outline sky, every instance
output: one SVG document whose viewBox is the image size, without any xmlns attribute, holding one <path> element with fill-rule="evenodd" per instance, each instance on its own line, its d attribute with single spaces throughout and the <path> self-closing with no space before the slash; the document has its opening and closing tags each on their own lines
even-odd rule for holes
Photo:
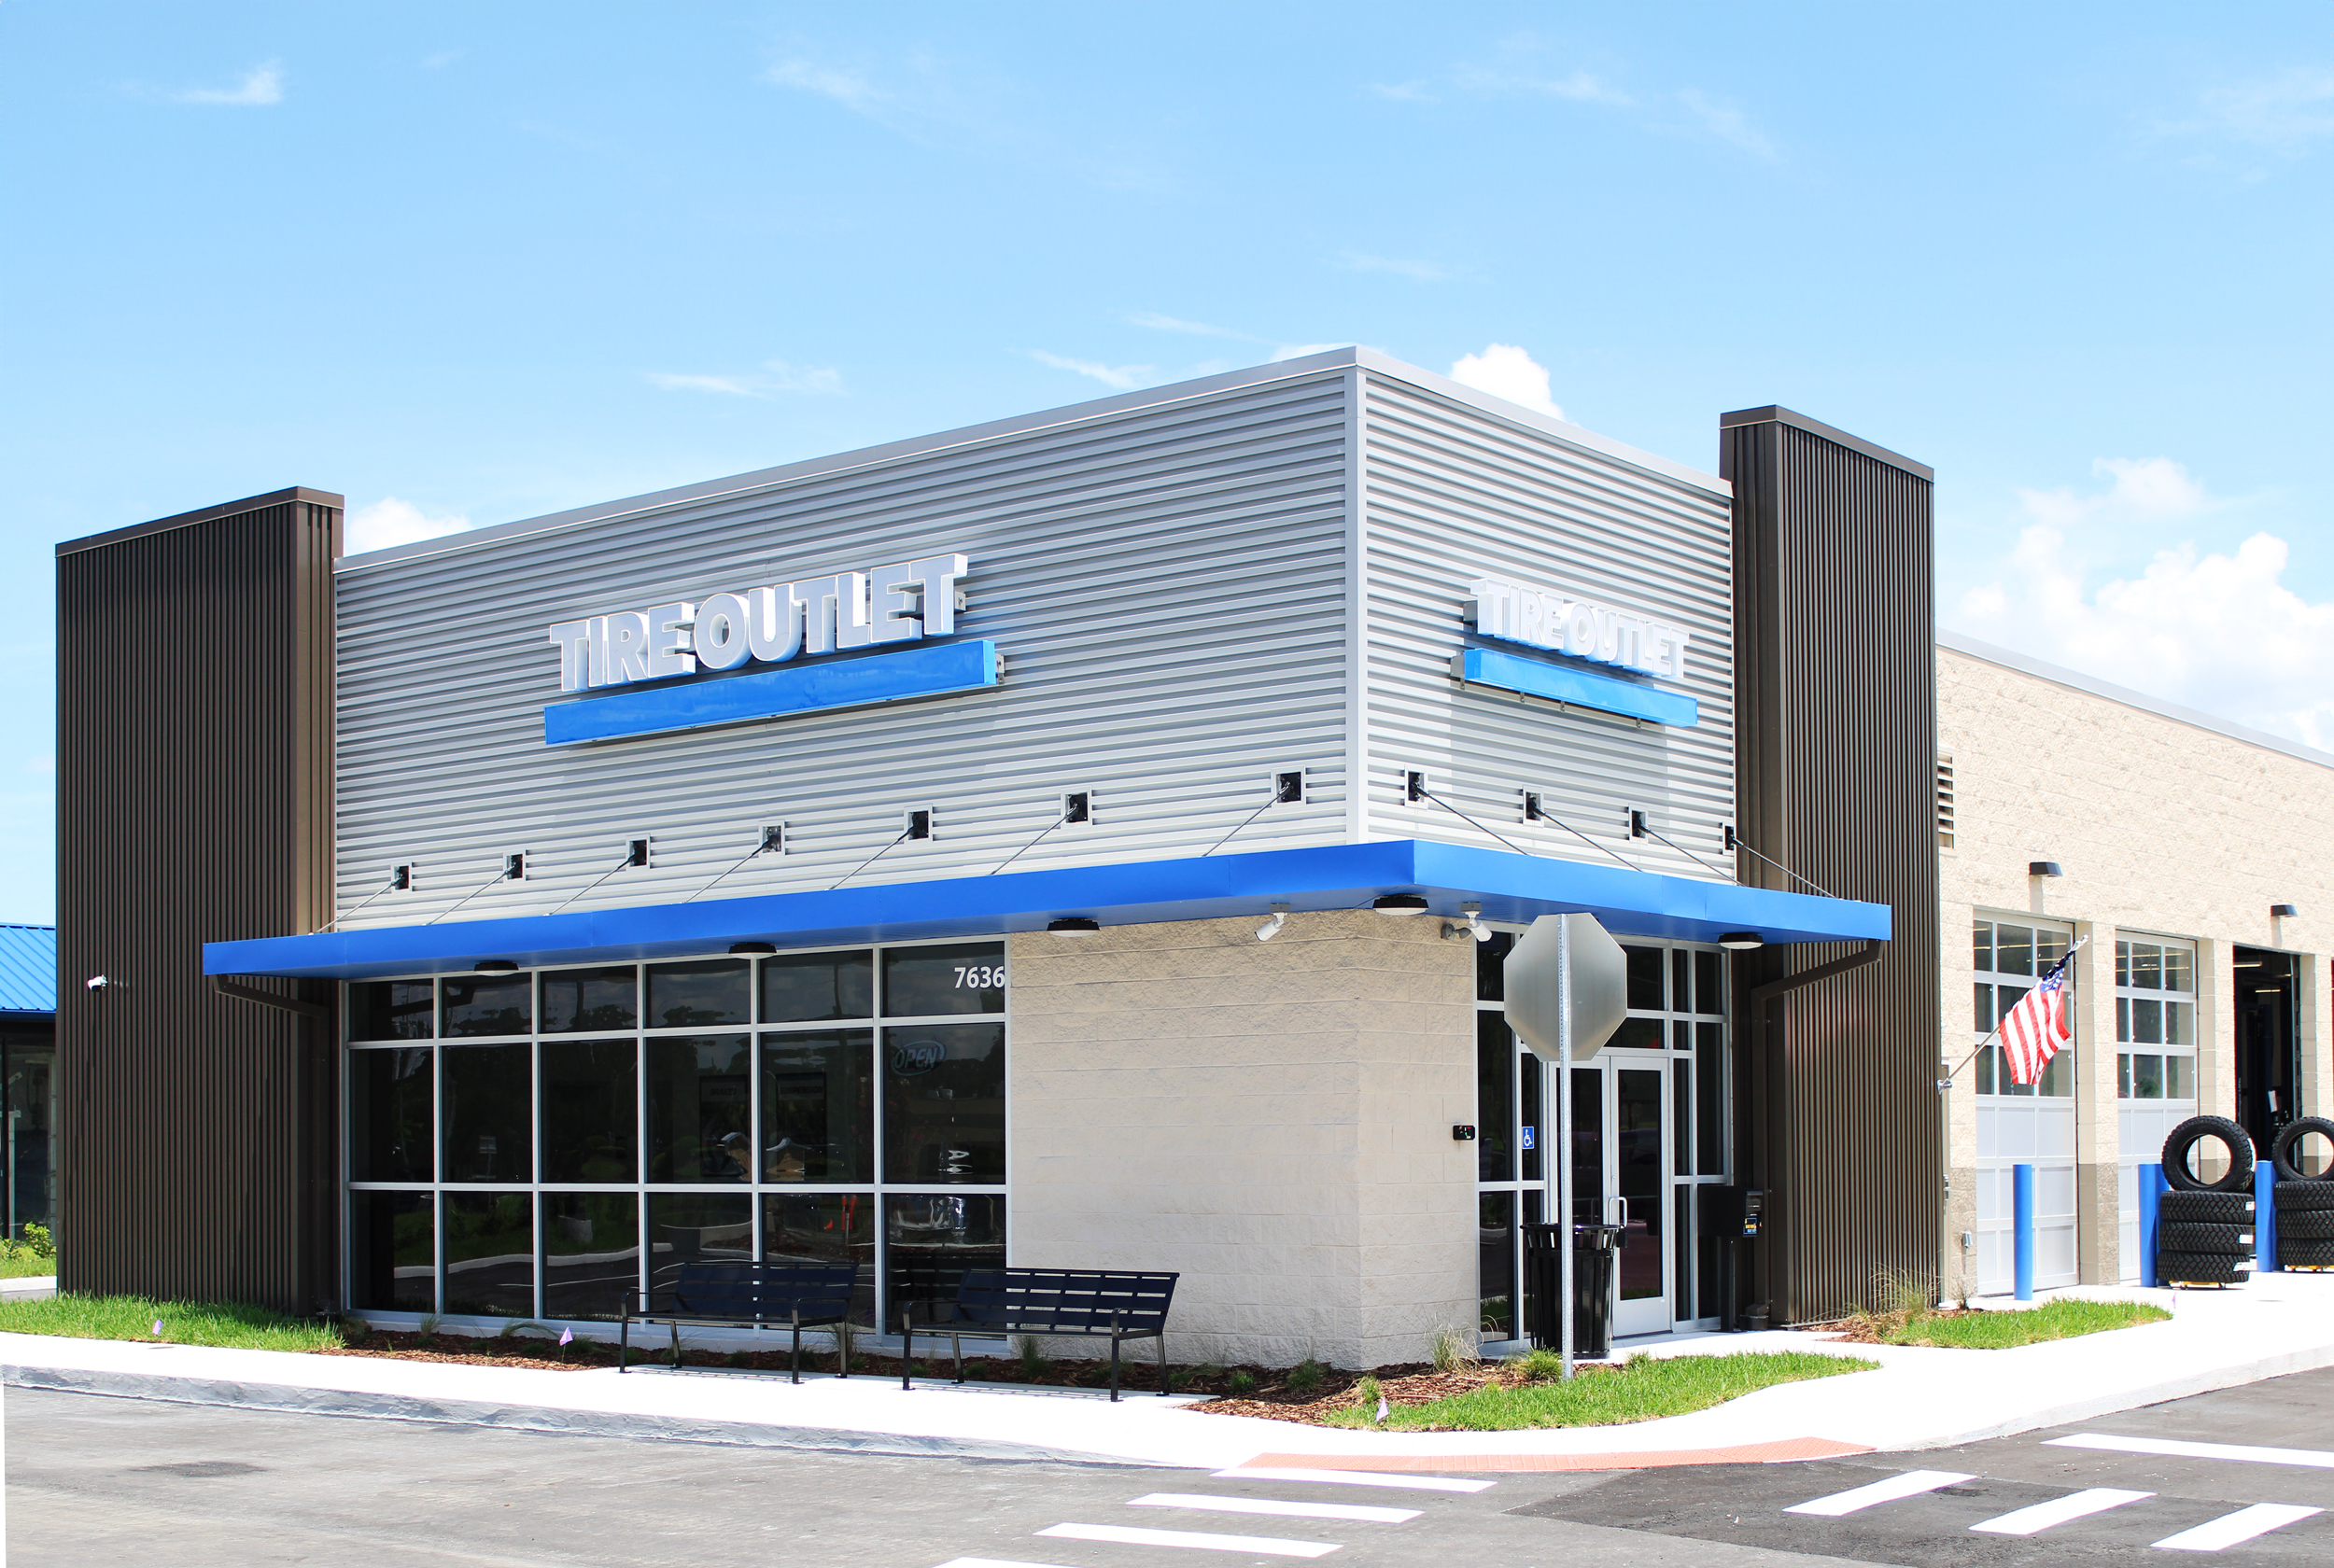
<svg viewBox="0 0 2334 1568">
<path fill-rule="evenodd" d="M 64 539 L 297 483 L 347 496 L 351 549 L 392 543 L 992 419 L 1356 342 L 1676 459 L 1714 469 L 1720 412 L 1778 402 L 1934 466 L 1941 624 L 2310 745 L 2334 748 L 2334 484 L 2324 463 L 2334 359 L 2334 10 L 2324 6 L 1147 5 L 265 5 L 0 0 L 0 920 L 49 920 L 53 905 L 53 545 Z"/>
</svg>

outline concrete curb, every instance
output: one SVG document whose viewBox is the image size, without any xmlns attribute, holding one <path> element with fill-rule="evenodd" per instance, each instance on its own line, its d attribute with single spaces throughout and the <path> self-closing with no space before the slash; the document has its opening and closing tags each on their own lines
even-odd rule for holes
<svg viewBox="0 0 2334 1568">
<path fill-rule="evenodd" d="M 1171 1468 L 1075 1450 L 985 1440 L 706 1421 L 637 1414 L 498 1405 L 309 1388 L 93 1370 L 7 1365 L 0 1368 L 0 1379 L 8 1386 L 194 1405 L 582 1435 L 908 1457 L 944 1457 L 1121 1468 Z"/>
</svg>

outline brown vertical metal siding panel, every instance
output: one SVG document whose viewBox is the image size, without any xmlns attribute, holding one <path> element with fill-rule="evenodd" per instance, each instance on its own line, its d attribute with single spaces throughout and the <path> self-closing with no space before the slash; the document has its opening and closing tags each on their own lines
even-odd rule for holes
<svg viewBox="0 0 2334 1568">
<path fill-rule="evenodd" d="M 1817 432 L 1787 415 L 1749 418 L 1722 427 L 1722 474 L 1735 483 L 1740 724 L 1737 817 L 1748 842 L 1835 895 L 1889 903 L 1896 933 L 1874 964 L 1791 993 L 1741 1018 L 1738 1113 L 1746 1182 L 1768 1187 L 1773 1223 L 1760 1262 L 1761 1282 L 1778 1322 L 1834 1318 L 1868 1299 L 1885 1271 L 1936 1276 L 1942 1197 L 1936 1109 L 1938 931 L 1933 822 L 1934 705 L 1931 482 L 1847 439 Z M 1745 990 L 1851 954 L 1843 944 L 1770 952 L 1738 967 Z M 1745 856 L 1743 880 L 1780 888 L 1786 879 Z"/>
<path fill-rule="evenodd" d="M 285 1012 L 215 995 L 200 970 L 204 941 L 307 931 L 326 918 L 330 872 L 332 561 L 338 551 L 341 498 L 301 489 L 61 546 L 58 571 L 61 1161 L 60 1285 L 68 1290 L 256 1303 L 311 1311 L 337 1298 L 337 1051 L 330 1031 Z M 329 984 L 262 981 L 268 989 L 329 1002 Z M 98 992 L 84 984 L 100 973 L 113 983 Z"/>
</svg>

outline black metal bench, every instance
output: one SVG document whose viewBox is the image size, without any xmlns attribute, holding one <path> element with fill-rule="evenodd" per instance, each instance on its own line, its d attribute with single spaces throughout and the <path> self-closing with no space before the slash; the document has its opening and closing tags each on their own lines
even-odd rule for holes
<svg viewBox="0 0 2334 1568">
<path fill-rule="evenodd" d="M 1164 1327 L 1177 1273 L 1005 1267 L 964 1269 L 954 1303 L 934 1303 L 928 1332 L 949 1335 L 959 1384 L 963 1382 L 963 1335 L 1106 1337 L 1110 1340 L 1112 1402 L 1119 1400 L 1120 1346 L 1124 1340 L 1151 1337 L 1157 1342 L 1161 1396 L 1167 1393 Z M 912 1386 L 913 1309 L 901 1311 L 903 1389 Z"/>
<path fill-rule="evenodd" d="M 628 1371 L 628 1332 L 633 1322 L 667 1323 L 671 1329 L 673 1364 L 679 1365 L 681 1324 L 742 1327 L 791 1326 L 793 1333 L 792 1373 L 794 1383 L 800 1383 L 801 1329 L 842 1323 L 849 1315 L 859 1272 L 856 1263 L 776 1263 L 720 1262 L 682 1264 L 669 1289 L 626 1292 L 626 1308 L 620 1330 L 620 1371 Z"/>
</svg>

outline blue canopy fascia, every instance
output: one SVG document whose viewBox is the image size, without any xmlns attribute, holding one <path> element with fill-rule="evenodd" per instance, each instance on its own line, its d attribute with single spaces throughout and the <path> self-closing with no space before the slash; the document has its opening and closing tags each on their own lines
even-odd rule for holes
<svg viewBox="0 0 2334 1568">
<path fill-rule="evenodd" d="M 483 959 L 510 959 L 526 968 L 706 955 L 749 939 L 798 948 L 1038 931 L 1058 917 L 1087 916 L 1107 926 L 1264 915 L 1275 901 L 1301 912 L 1358 908 L 1385 892 L 1423 893 L 1436 915 L 1458 916 L 1461 902 L 1479 901 L 1485 919 L 1524 924 L 1546 913 L 1590 912 L 1615 933 L 1708 942 L 1732 931 L 1756 931 L 1769 944 L 1888 939 L 1891 911 L 1881 905 L 1423 841 L 1406 840 L 1053 869 L 704 901 L 204 944 L 204 973 L 349 979 L 468 971 Z"/>
</svg>

